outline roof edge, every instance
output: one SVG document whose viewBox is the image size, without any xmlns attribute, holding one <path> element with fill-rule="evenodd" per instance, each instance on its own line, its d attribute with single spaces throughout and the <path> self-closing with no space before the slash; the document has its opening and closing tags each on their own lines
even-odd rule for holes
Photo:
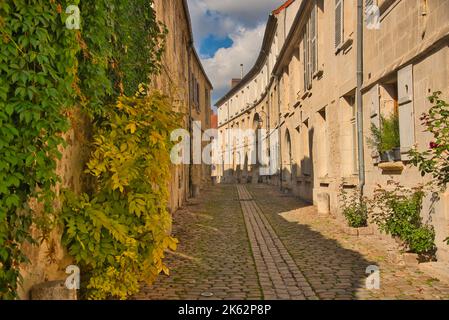
<svg viewBox="0 0 449 320">
<path fill-rule="evenodd" d="M 192 26 L 190 13 L 188 5 L 187 0 L 183 0 L 183 5 L 188 25 L 189 32 L 190 36 L 191 39 L 189 44 L 199 65 L 202 72 L 206 79 L 206 80 L 213 90 L 213 86 L 206 72 L 196 49 L 194 45 L 194 39 Z"/>
<path fill-rule="evenodd" d="M 272 11 L 272 14 L 276 15 L 280 13 L 291 5 L 295 0 L 289 0 L 287 1 L 282 5 L 278 8 Z"/>
</svg>

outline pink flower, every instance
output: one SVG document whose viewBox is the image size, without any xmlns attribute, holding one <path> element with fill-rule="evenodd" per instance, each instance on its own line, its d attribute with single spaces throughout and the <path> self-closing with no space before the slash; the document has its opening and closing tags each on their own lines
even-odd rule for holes
<svg viewBox="0 0 449 320">
<path fill-rule="evenodd" d="M 430 142 L 430 148 L 432 149 L 436 149 L 440 146 L 438 144 L 434 142 Z"/>
</svg>

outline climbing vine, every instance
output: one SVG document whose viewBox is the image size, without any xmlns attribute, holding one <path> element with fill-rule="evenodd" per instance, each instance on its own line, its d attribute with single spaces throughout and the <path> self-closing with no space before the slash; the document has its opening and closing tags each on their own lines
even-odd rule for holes
<svg viewBox="0 0 449 320">
<path fill-rule="evenodd" d="M 29 261 L 22 249 L 25 243 L 37 243 L 30 231 L 32 224 L 41 232 L 43 240 L 58 221 L 54 208 L 56 199 L 54 189 L 60 179 L 55 172 L 57 162 L 61 155 L 61 146 L 65 146 L 63 135 L 70 127 L 74 108 L 79 106 L 90 118 L 95 134 L 94 152 L 89 165 L 99 160 L 104 147 L 125 142 L 113 135 L 120 133 L 122 139 L 129 135 L 127 146 L 137 148 L 129 155 L 136 161 L 134 169 L 154 170 L 149 164 L 143 165 L 157 150 L 162 158 L 169 145 L 165 138 L 166 131 L 173 123 L 167 113 L 170 108 L 170 99 L 153 92 L 147 97 L 125 98 L 137 89 L 137 83 L 147 83 L 151 75 L 158 72 L 167 30 L 156 20 L 151 0 L 98 0 L 94 1 L 38 0 L 5 0 L 0 2 L 0 253 L 0 299 L 15 299 L 20 281 L 20 265 Z M 133 292 L 142 277 L 149 281 L 162 270 L 168 272 L 162 262 L 163 248 L 175 246 L 175 240 L 167 236 L 171 219 L 165 209 L 167 170 L 152 174 L 153 179 L 157 177 L 160 188 L 155 188 L 156 182 L 139 186 L 136 179 L 117 187 L 99 193 L 99 185 L 105 187 L 109 168 L 100 173 L 90 166 L 86 174 L 93 175 L 95 182 L 82 197 L 66 192 L 68 205 L 62 216 L 65 229 L 64 242 L 89 275 L 89 298 L 101 298 L 112 296 L 123 298 Z M 69 5 L 78 5 L 81 13 L 81 30 L 68 30 L 65 24 L 67 17 L 65 10 Z M 87 259 L 93 244 L 84 245 L 85 228 L 96 231 L 92 234 L 98 249 L 98 262 Z M 147 122 L 156 115 L 168 121 L 166 126 L 155 128 Z M 151 146 L 157 149 L 141 153 L 146 140 L 141 135 L 150 131 Z M 123 154 L 116 153 L 107 155 L 110 162 L 120 162 Z M 110 144 L 99 146 L 98 141 L 101 137 L 110 139 Z M 138 107 L 139 112 L 147 111 L 145 120 L 135 113 Z M 141 227 L 128 229 L 130 221 Z M 166 166 L 162 159 L 157 159 L 162 169 Z M 126 210 L 124 198 L 130 201 Z M 77 218 L 70 219 L 69 211 Z M 135 214 L 134 221 L 127 213 Z M 79 209 L 71 199 L 79 202 Z M 100 215 L 100 204 L 105 211 Z"/>
<path fill-rule="evenodd" d="M 168 248 L 175 250 L 177 241 L 169 236 L 171 229 L 171 217 L 167 209 L 168 189 L 167 182 L 170 176 L 170 132 L 175 129 L 179 121 L 178 116 L 172 112 L 171 104 L 168 98 L 155 91 L 147 95 L 141 86 L 139 97 L 130 98 L 122 96 L 115 105 L 106 107 L 104 114 L 105 118 L 94 139 L 94 147 L 86 172 L 96 179 L 92 192 L 77 196 L 70 192 L 66 193 L 66 204 L 62 215 L 66 228 L 64 243 L 83 270 L 83 277 L 88 279 L 83 288 L 87 298 L 92 299 L 118 298 L 123 299 L 139 291 L 139 282 L 144 280 L 150 284 L 160 272 L 169 273 L 168 268 L 163 264 L 164 251 Z"/>
<path fill-rule="evenodd" d="M 24 243 L 34 243 L 29 230 L 33 222 L 37 222 L 29 205 L 29 199 L 33 198 L 43 205 L 45 213 L 40 218 L 40 226 L 48 226 L 49 222 L 54 221 L 52 213 L 54 195 L 53 188 L 59 180 L 55 172 L 57 158 L 61 156 L 58 146 L 63 144 L 62 133 L 68 129 L 68 123 L 64 112 L 73 105 L 78 46 L 76 39 L 78 33 L 64 28 L 64 15 L 54 1 L 43 0 L 39 1 L 8 0 L 0 2 L 0 175 L 0 299 L 13 299 L 17 297 L 16 291 L 20 281 L 19 265 L 28 260 L 22 249 Z M 60 5 L 68 5 L 68 1 L 60 1 Z"/>
<path fill-rule="evenodd" d="M 147 0 L 99 0 L 95 1 L 83 1 L 79 4 L 82 21 L 82 29 L 80 41 L 81 45 L 79 75 L 80 90 L 79 94 L 81 104 L 94 119 L 102 116 L 104 104 L 113 102 L 119 95 L 124 94 L 129 96 L 133 95 L 140 83 L 148 83 L 150 75 L 158 73 L 160 68 L 160 62 L 165 46 L 165 36 L 168 31 L 162 24 L 156 21 L 155 13 L 151 7 L 153 1 Z"/>
</svg>

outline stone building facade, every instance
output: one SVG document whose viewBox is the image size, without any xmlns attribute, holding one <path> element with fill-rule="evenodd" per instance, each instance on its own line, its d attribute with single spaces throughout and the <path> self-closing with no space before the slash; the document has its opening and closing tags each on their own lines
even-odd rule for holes
<svg viewBox="0 0 449 320">
<path fill-rule="evenodd" d="M 359 185 L 359 148 L 363 148 L 364 154 L 363 172 L 366 177 L 366 195 L 370 196 L 378 184 L 385 185 L 390 178 L 407 187 L 413 187 L 425 181 L 417 171 L 408 165 L 406 154 L 415 143 L 422 149 L 427 149 L 431 138 L 422 131 L 420 117 L 430 106 L 427 98 L 433 91 L 442 91 L 445 98 L 449 98 L 449 22 L 446 18 L 449 11 L 449 0 L 364 0 L 364 10 L 373 3 L 379 11 L 377 18 L 380 28 L 374 27 L 366 20 L 363 27 L 363 83 L 361 87 L 363 107 L 363 147 L 358 142 L 357 101 L 357 8 L 358 0 L 289 0 L 270 14 L 261 50 L 254 66 L 247 75 L 217 102 L 220 140 L 219 181 L 224 182 L 265 182 L 274 184 L 317 206 L 321 213 L 335 213 L 340 219 L 338 197 L 340 186 L 355 188 Z M 377 124 L 381 114 L 386 115 L 394 109 L 399 114 L 402 159 L 393 163 L 380 163 L 378 156 L 369 145 L 371 123 Z M 436 232 L 439 260 L 449 262 L 449 247 L 442 241 L 449 236 L 449 193 L 444 193 L 437 204 L 432 219 Z M 251 149 L 248 138 L 234 138 L 229 129 L 255 130 L 259 128 L 265 129 L 270 134 L 256 138 L 255 148 Z M 259 171 L 265 163 L 247 161 L 259 147 L 270 157 L 275 170 Z M 429 202 L 427 198 L 422 214 L 427 216 Z"/>
<path fill-rule="evenodd" d="M 163 22 L 168 30 L 166 49 L 163 59 L 163 69 L 160 75 L 152 79 L 151 85 L 171 97 L 174 105 L 174 111 L 183 113 L 185 117 L 179 127 L 189 130 L 192 121 L 200 121 L 204 130 L 210 127 L 211 109 L 211 96 L 212 86 L 203 68 L 193 45 L 193 38 L 187 1 L 179 0 L 155 0 L 154 5 L 158 20 Z M 22 265 L 21 273 L 23 280 L 23 284 L 20 288 L 19 295 L 21 299 L 30 299 L 30 290 L 38 284 L 50 287 L 49 292 L 53 292 L 55 288 L 54 280 L 63 280 L 68 276 L 65 272 L 67 266 L 73 263 L 61 244 L 61 230 L 57 229 L 53 231 L 48 240 L 38 246 L 27 246 L 25 249 L 30 260 L 29 264 Z M 84 166 L 89 156 L 88 137 L 92 136 L 90 121 L 77 110 L 72 115 L 77 125 L 76 130 L 72 129 L 64 136 L 68 145 L 62 152 L 62 159 L 58 162 L 57 169 L 58 174 L 61 178 L 61 187 L 67 188 L 77 193 L 82 192 Z M 170 186 L 170 199 L 169 206 L 172 212 L 179 208 L 189 197 L 199 194 L 199 190 L 207 185 L 210 181 L 210 165 L 173 165 Z M 34 231 L 35 238 L 40 235 Z"/>
<path fill-rule="evenodd" d="M 203 132 L 210 128 L 210 121 L 212 113 L 211 102 L 212 85 L 204 70 L 199 57 L 193 45 L 193 36 L 188 5 L 186 0 L 155 0 L 154 7 L 158 20 L 165 24 L 168 29 L 166 51 L 163 57 L 163 64 L 162 73 L 153 80 L 155 87 L 172 97 L 175 105 L 175 111 L 180 112 L 185 115 L 182 127 L 190 132 L 199 129 Z M 170 209 L 175 212 L 190 196 L 198 196 L 201 190 L 210 182 L 211 170 L 209 165 L 203 164 L 186 165 L 188 164 L 172 166 L 172 180 L 170 184 Z M 201 128 L 198 127 L 201 122 Z"/>
</svg>

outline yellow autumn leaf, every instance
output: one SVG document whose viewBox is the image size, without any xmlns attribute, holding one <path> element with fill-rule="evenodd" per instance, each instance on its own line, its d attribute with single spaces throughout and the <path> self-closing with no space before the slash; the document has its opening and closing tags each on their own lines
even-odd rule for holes
<svg viewBox="0 0 449 320">
<path fill-rule="evenodd" d="M 162 267 L 162 271 L 163 271 L 165 275 L 169 276 L 170 274 L 169 268 L 164 265 Z"/>
<path fill-rule="evenodd" d="M 137 128 L 135 123 L 131 123 L 126 126 L 126 130 L 128 130 L 132 133 L 130 134 L 134 134 L 136 132 Z"/>
</svg>

